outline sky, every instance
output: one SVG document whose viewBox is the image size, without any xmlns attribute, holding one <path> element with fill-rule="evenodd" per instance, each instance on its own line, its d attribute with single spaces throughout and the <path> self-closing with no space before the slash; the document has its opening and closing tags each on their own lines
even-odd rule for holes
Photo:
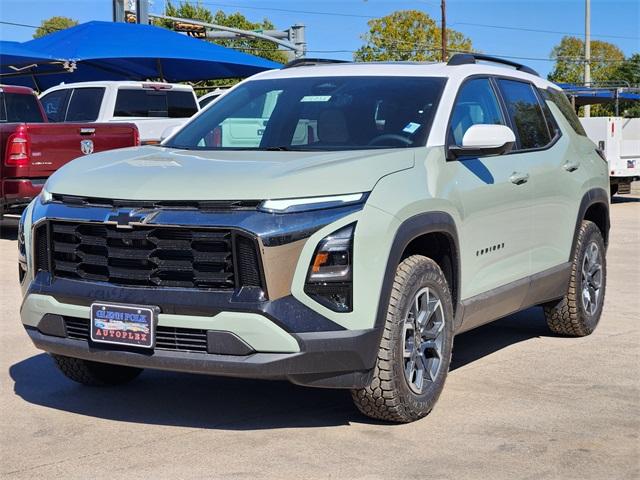
<svg viewBox="0 0 640 480">
<path fill-rule="evenodd" d="M 551 71 L 554 63 L 548 59 L 552 49 L 566 33 L 583 37 L 585 0 L 447 0 L 447 24 L 472 39 L 474 48 L 488 54 L 521 57 L 520 62 L 529 65 L 545 76 Z M 439 21 L 440 17 L 440 0 L 315 0 L 200 0 L 200 4 L 214 11 L 220 9 L 228 13 L 239 11 L 252 21 L 268 18 L 281 30 L 297 23 L 305 24 L 309 57 L 351 59 L 353 51 L 362 45 L 361 36 L 368 30 L 366 21 L 402 9 L 421 9 Z M 42 20 L 56 15 L 72 17 L 82 22 L 93 20 L 112 20 L 112 0 L 0 0 L 0 21 L 38 26 Z M 627 56 L 640 51 L 640 0 L 591 0 L 592 21 L 591 25 L 592 39 L 608 41 L 617 45 Z M 25 41 L 31 39 L 34 28 L 0 24 L 0 40 Z M 165 0 L 153 0 L 151 12 L 162 14 Z"/>
</svg>

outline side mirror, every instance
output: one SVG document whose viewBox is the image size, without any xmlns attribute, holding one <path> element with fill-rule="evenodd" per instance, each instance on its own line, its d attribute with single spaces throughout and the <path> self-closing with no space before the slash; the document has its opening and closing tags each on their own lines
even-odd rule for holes
<svg viewBox="0 0 640 480">
<path fill-rule="evenodd" d="M 177 131 L 181 129 L 182 125 L 174 125 L 169 127 L 168 127 L 163 131 L 161 135 L 160 140 L 161 143 L 168 138 L 174 135 Z"/>
<path fill-rule="evenodd" d="M 499 155 L 510 152 L 514 145 L 516 140 L 514 132 L 508 127 L 503 125 L 485 124 L 476 124 L 467 129 L 463 137 L 461 146 L 450 146 L 448 154 L 450 158 L 455 158 L 467 156 L 476 156 Z"/>
</svg>

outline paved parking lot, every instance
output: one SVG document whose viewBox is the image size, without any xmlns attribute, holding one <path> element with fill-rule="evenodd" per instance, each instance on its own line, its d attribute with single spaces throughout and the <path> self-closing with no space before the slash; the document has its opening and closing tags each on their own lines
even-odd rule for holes
<svg viewBox="0 0 640 480">
<path fill-rule="evenodd" d="M 408 425 L 389 425 L 370 421 L 357 413 L 347 392 L 307 389 L 285 384 L 147 371 L 131 385 L 115 389 L 85 389 L 60 376 L 49 358 L 31 345 L 18 320 L 20 299 L 17 281 L 15 226 L 4 225 L 0 241 L 0 475 L 6 479 L 200 478 L 399 478 L 461 479 L 468 478 L 639 479 L 640 467 L 640 195 L 619 197 L 612 206 L 612 230 L 608 261 L 609 276 L 605 309 L 598 331 L 582 340 L 553 337 L 546 328 L 541 310 L 535 308 L 457 337 L 454 349 L 454 364 L 439 404 L 427 419 Z"/>
</svg>

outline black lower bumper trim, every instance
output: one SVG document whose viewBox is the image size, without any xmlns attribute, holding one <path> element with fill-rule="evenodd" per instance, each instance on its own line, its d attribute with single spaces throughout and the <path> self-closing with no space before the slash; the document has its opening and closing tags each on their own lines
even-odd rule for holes
<svg viewBox="0 0 640 480">
<path fill-rule="evenodd" d="M 285 379 L 301 385 L 330 388 L 361 388 L 369 384 L 378 348 L 379 334 L 376 329 L 327 332 L 302 333 L 296 336 L 303 349 L 298 353 L 256 353 L 240 356 L 210 354 L 157 350 L 150 354 L 123 350 L 115 350 L 95 346 L 86 341 L 45 335 L 31 327 L 26 327 L 28 334 L 36 347 L 50 353 L 99 362 L 153 369 L 257 379 Z"/>
</svg>

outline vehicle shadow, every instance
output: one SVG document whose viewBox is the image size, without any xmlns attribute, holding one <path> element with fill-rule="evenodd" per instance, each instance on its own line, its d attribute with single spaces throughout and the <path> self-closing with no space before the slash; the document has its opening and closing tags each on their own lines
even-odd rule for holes
<svg viewBox="0 0 640 480">
<path fill-rule="evenodd" d="M 136 423 L 230 430 L 249 430 L 347 425 L 353 423 L 378 423 L 361 415 L 353 405 L 348 391 L 305 388 L 278 381 L 262 381 L 153 371 L 147 370 L 135 381 L 125 386 L 109 388 L 94 388 L 80 386 L 65 378 L 57 371 L 51 358 L 45 354 L 39 354 L 12 365 L 9 372 L 14 382 L 14 392 L 27 402 L 58 410 L 89 416 Z M 455 370 L 513 344 L 549 334 L 540 309 L 530 309 L 524 312 L 460 335 L 455 340 L 452 376 L 456 375 Z"/>
</svg>

